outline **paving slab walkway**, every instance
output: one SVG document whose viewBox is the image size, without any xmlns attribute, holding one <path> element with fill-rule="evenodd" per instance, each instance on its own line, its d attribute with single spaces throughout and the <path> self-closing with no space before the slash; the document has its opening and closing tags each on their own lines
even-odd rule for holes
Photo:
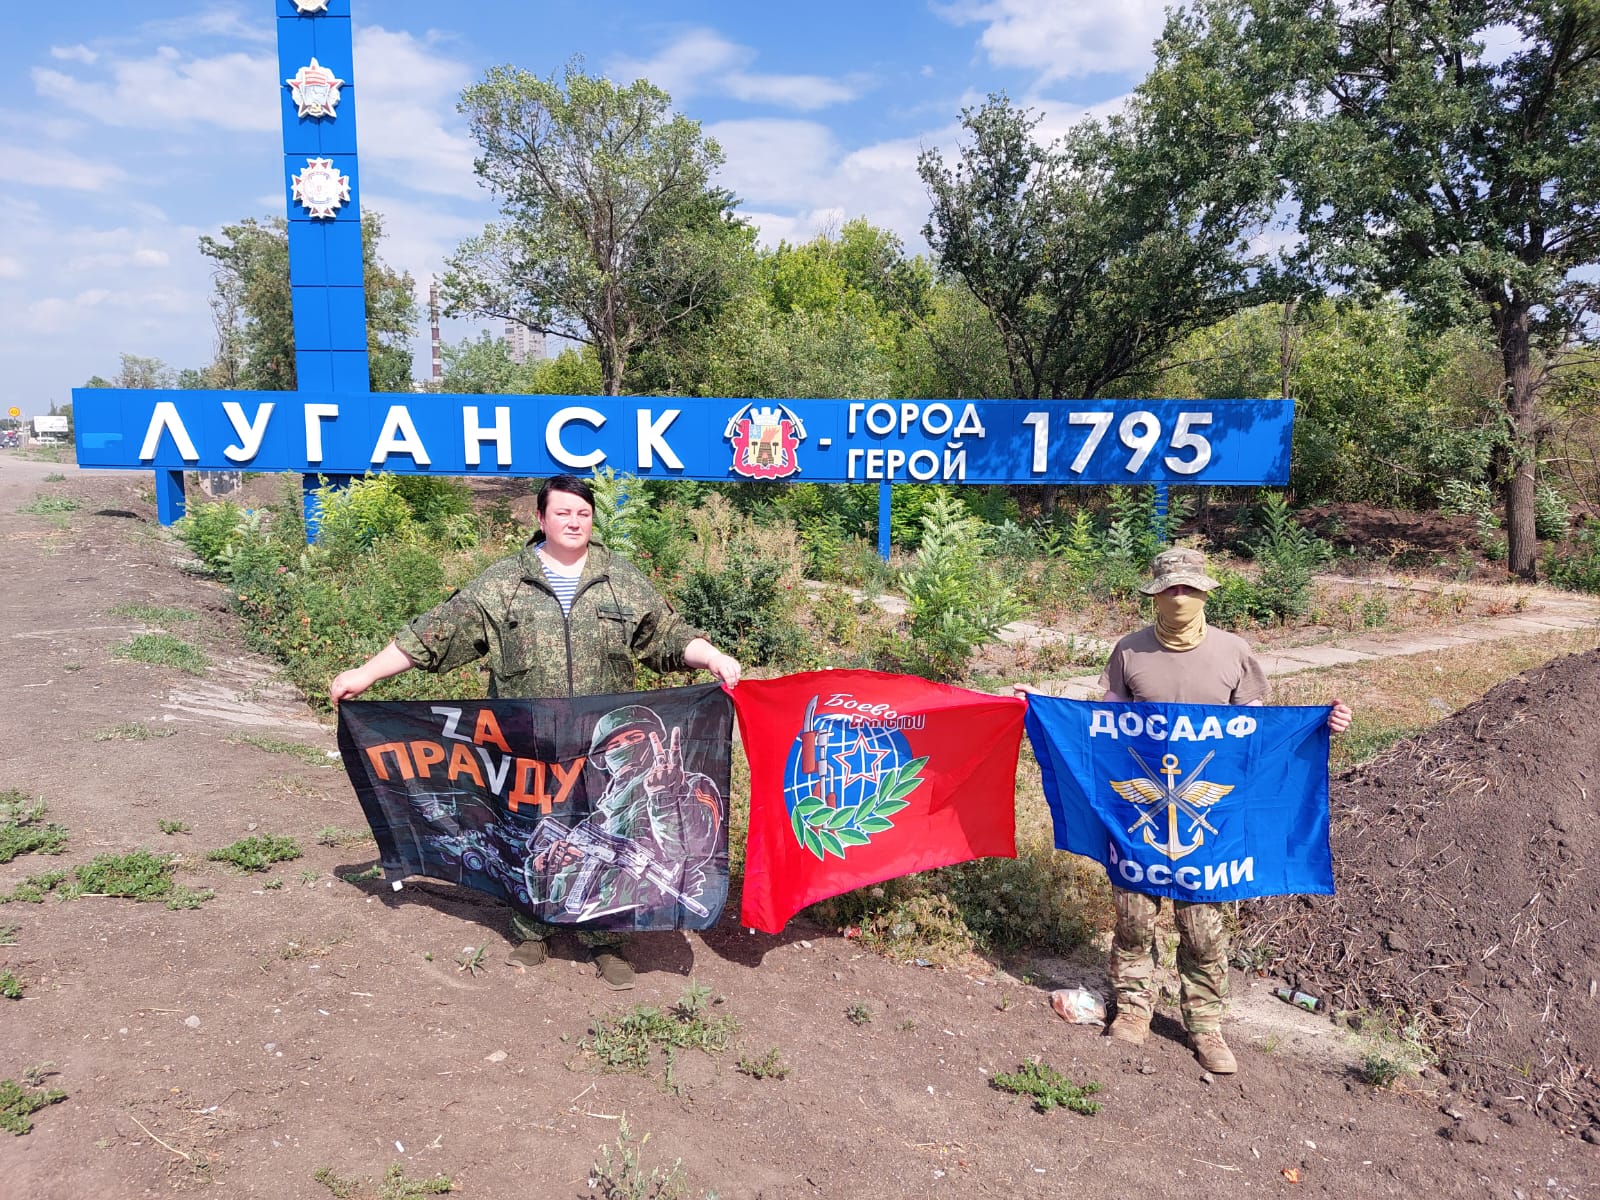
<svg viewBox="0 0 1600 1200">
<path fill-rule="evenodd" d="M 1474 585 L 1386 576 L 1367 578 L 1319 575 L 1318 582 L 1410 592 L 1457 592 L 1495 601 L 1510 610 L 1506 615 L 1468 619 L 1454 628 L 1338 636 L 1320 643 L 1271 649 L 1258 655 L 1267 676 L 1273 677 L 1391 657 L 1405 656 L 1500 640 L 1600 627 L 1600 597 L 1558 591 L 1533 585 Z M 1099 672 L 1038 684 L 1039 690 L 1076 699 L 1099 698 Z M 1066 640 L 1071 636 L 1046 627 L 1017 622 L 1001 632 L 1007 642 L 1034 645 Z M 1099 653 L 1109 653 L 1111 645 L 1098 641 L 1087 643 L 1080 636 L 1077 646 L 1092 645 Z"/>
</svg>

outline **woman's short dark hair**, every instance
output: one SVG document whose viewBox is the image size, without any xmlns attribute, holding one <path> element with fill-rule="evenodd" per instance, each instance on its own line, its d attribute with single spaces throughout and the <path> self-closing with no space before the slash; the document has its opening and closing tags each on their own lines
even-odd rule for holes
<svg viewBox="0 0 1600 1200">
<path fill-rule="evenodd" d="M 548 478 L 537 492 L 537 511 L 541 516 L 545 513 L 549 494 L 558 491 L 578 496 L 593 509 L 594 503 L 594 494 L 591 484 L 577 477 L 569 474 L 562 474 Z"/>
</svg>

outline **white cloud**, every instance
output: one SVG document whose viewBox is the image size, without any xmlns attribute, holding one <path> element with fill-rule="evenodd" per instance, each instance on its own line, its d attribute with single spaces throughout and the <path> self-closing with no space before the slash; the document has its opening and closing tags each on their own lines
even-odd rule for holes
<svg viewBox="0 0 1600 1200">
<path fill-rule="evenodd" d="M 79 254 L 65 262 L 65 269 L 69 271 L 102 271 L 126 268 L 137 268 L 146 270 L 163 268 L 169 265 L 171 260 L 169 253 L 161 249 L 146 246 L 129 249 L 108 250 Z M 134 237 L 127 230 L 117 230 L 106 236 L 125 246 Z"/>
<path fill-rule="evenodd" d="M 81 62 L 87 64 L 92 64 L 98 59 L 98 54 L 82 44 L 63 47 L 55 46 L 50 48 L 51 57 L 55 59 Z"/>
<path fill-rule="evenodd" d="M 812 111 L 855 99 L 867 87 L 864 79 L 841 80 L 818 75 L 794 75 L 751 72 L 748 68 L 757 58 L 756 50 L 734 43 L 709 28 L 688 31 L 652 58 L 615 57 L 608 63 L 606 75 L 625 84 L 641 77 L 667 92 L 679 103 L 696 94 L 718 94 L 749 103 L 760 103 L 802 111 Z"/>
<path fill-rule="evenodd" d="M 379 248 L 383 260 L 396 270 L 409 271 L 425 292 L 426 276 L 441 271 L 444 259 L 461 240 L 481 233 L 492 215 L 486 204 L 481 215 L 463 215 L 447 211 L 431 204 L 411 202 L 394 194 L 368 191 L 363 197 L 364 210 L 383 215 L 384 236 Z"/>
<path fill-rule="evenodd" d="M 1122 0 L 1118 3 L 1063 3 L 1059 0 L 959 0 L 935 7 L 935 12 L 958 25 L 983 24 L 980 43 L 993 65 L 1036 71 L 1046 80 L 1110 73 L 1143 73 L 1152 62 L 1152 44 L 1164 26 L 1166 0 Z"/>
<path fill-rule="evenodd" d="M 374 26 L 357 26 L 354 53 L 361 104 L 359 124 L 363 165 L 394 177 L 421 191 L 469 197 L 479 193 L 473 166 L 475 146 L 453 108 L 460 92 L 472 79 L 472 71 L 465 63 L 438 54 L 431 40 Z"/>
<path fill-rule="evenodd" d="M 717 179 L 743 199 L 757 204 L 802 203 L 825 187 L 825 178 L 843 154 L 833 133 L 826 125 L 807 120 L 771 118 L 714 122 L 705 125 L 705 132 L 718 143 L 726 157 Z"/>
<path fill-rule="evenodd" d="M 208 58 L 187 56 L 173 47 L 163 46 L 147 57 L 102 60 L 110 78 L 89 79 L 38 66 L 31 71 L 35 87 L 42 98 L 115 127 L 167 128 L 209 124 L 236 131 L 276 131 L 280 123 L 275 99 L 278 88 L 276 55 L 235 52 Z"/>
<path fill-rule="evenodd" d="M 248 16 L 240 8 L 213 4 L 187 7 L 180 16 L 147 21 L 139 27 L 139 34 L 147 40 L 183 40 L 203 35 L 230 41 L 254 43 L 271 46 L 276 44 L 275 22 L 261 20 L 257 14 Z"/>
<path fill-rule="evenodd" d="M 98 191 L 125 177 L 126 172 L 115 164 L 91 161 L 66 151 L 0 143 L 0 179 L 25 187 L 82 191 Z"/>
<path fill-rule="evenodd" d="M 873 143 L 853 149 L 842 147 L 830 129 L 819 123 L 794 118 L 716 122 L 706 129 L 725 149 L 726 162 L 717 179 L 750 204 L 742 214 L 759 228 L 763 243 L 775 244 L 777 240 L 803 241 L 859 215 L 896 233 L 912 250 L 921 245 L 920 228 L 927 215 L 927 199 L 914 165 L 923 146 L 953 136 L 950 131 Z"/>
<path fill-rule="evenodd" d="M 734 71 L 724 78 L 723 83 L 728 94 L 741 101 L 767 104 L 802 111 L 812 111 L 854 99 L 859 92 L 855 86 L 821 76 L 811 75 L 759 75 Z"/>
<path fill-rule="evenodd" d="M 696 29 L 685 33 L 653 57 L 644 59 L 622 56 L 611 59 L 605 69 L 606 76 L 625 84 L 641 78 L 668 92 L 678 103 L 702 91 L 705 79 L 720 73 L 741 68 L 755 59 L 754 51 L 736 44 L 709 29 Z"/>
<path fill-rule="evenodd" d="M 8 257 L 0 260 L 0 309 L 11 318 L 0 325 L 0 357 L 13 365 L 14 390 L 30 405 L 69 400 L 68 390 L 96 373 L 109 377 L 116 371 L 121 351 L 159 357 L 175 366 L 201 366 L 213 356 L 212 319 L 206 304 L 210 291 L 210 264 L 195 251 L 199 229 L 173 222 L 170 216 L 147 205 L 127 206 L 117 203 L 115 224 L 103 225 L 66 215 L 61 207 L 22 204 L 8 210 Z"/>
</svg>

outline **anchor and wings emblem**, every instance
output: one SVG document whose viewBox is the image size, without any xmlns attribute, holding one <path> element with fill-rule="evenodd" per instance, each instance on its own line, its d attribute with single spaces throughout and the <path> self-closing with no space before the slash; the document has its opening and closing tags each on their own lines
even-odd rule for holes
<svg viewBox="0 0 1600 1200">
<path fill-rule="evenodd" d="M 1234 786 L 1201 780 L 1197 777 L 1215 755 L 1210 753 L 1179 783 L 1175 782 L 1181 773 L 1179 758 L 1173 754 L 1163 755 L 1159 772 L 1152 768 L 1131 746 L 1129 750 L 1145 777 L 1108 783 L 1117 793 L 1141 809 L 1138 820 L 1126 831 L 1131 833 L 1142 829 L 1144 842 L 1175 862 L 1203 845 L 1206 831 L 1214 835 L 1218 832 L 1207 818 L 1205 810 L 1234 790 Z M 1156 816 L 1160 805 L 1166 806 L 1166 841 L 1157 841 Z M 1194 840 L 1185 844 L 1179 831 L 1179 812 L 1190 821 L 1188 832 Z"/>
</svg>

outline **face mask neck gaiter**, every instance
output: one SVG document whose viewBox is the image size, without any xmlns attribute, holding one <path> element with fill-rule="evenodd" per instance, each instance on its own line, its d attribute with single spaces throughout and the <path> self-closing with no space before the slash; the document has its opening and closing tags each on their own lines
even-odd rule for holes
<svg viewBox="0 0 1600 1200">
<path fill-rule="evenodd" d="M 1153 598 L 1156 612 L 1156 637 L 1164 648 L 1179 652 L 1191 650 L 1201 643 L 1207 630 L 1204 611 L 1205 599 L 1204 595 L 1180 595 L 1170 591 L 1156 594 Z"/>
</svg>

